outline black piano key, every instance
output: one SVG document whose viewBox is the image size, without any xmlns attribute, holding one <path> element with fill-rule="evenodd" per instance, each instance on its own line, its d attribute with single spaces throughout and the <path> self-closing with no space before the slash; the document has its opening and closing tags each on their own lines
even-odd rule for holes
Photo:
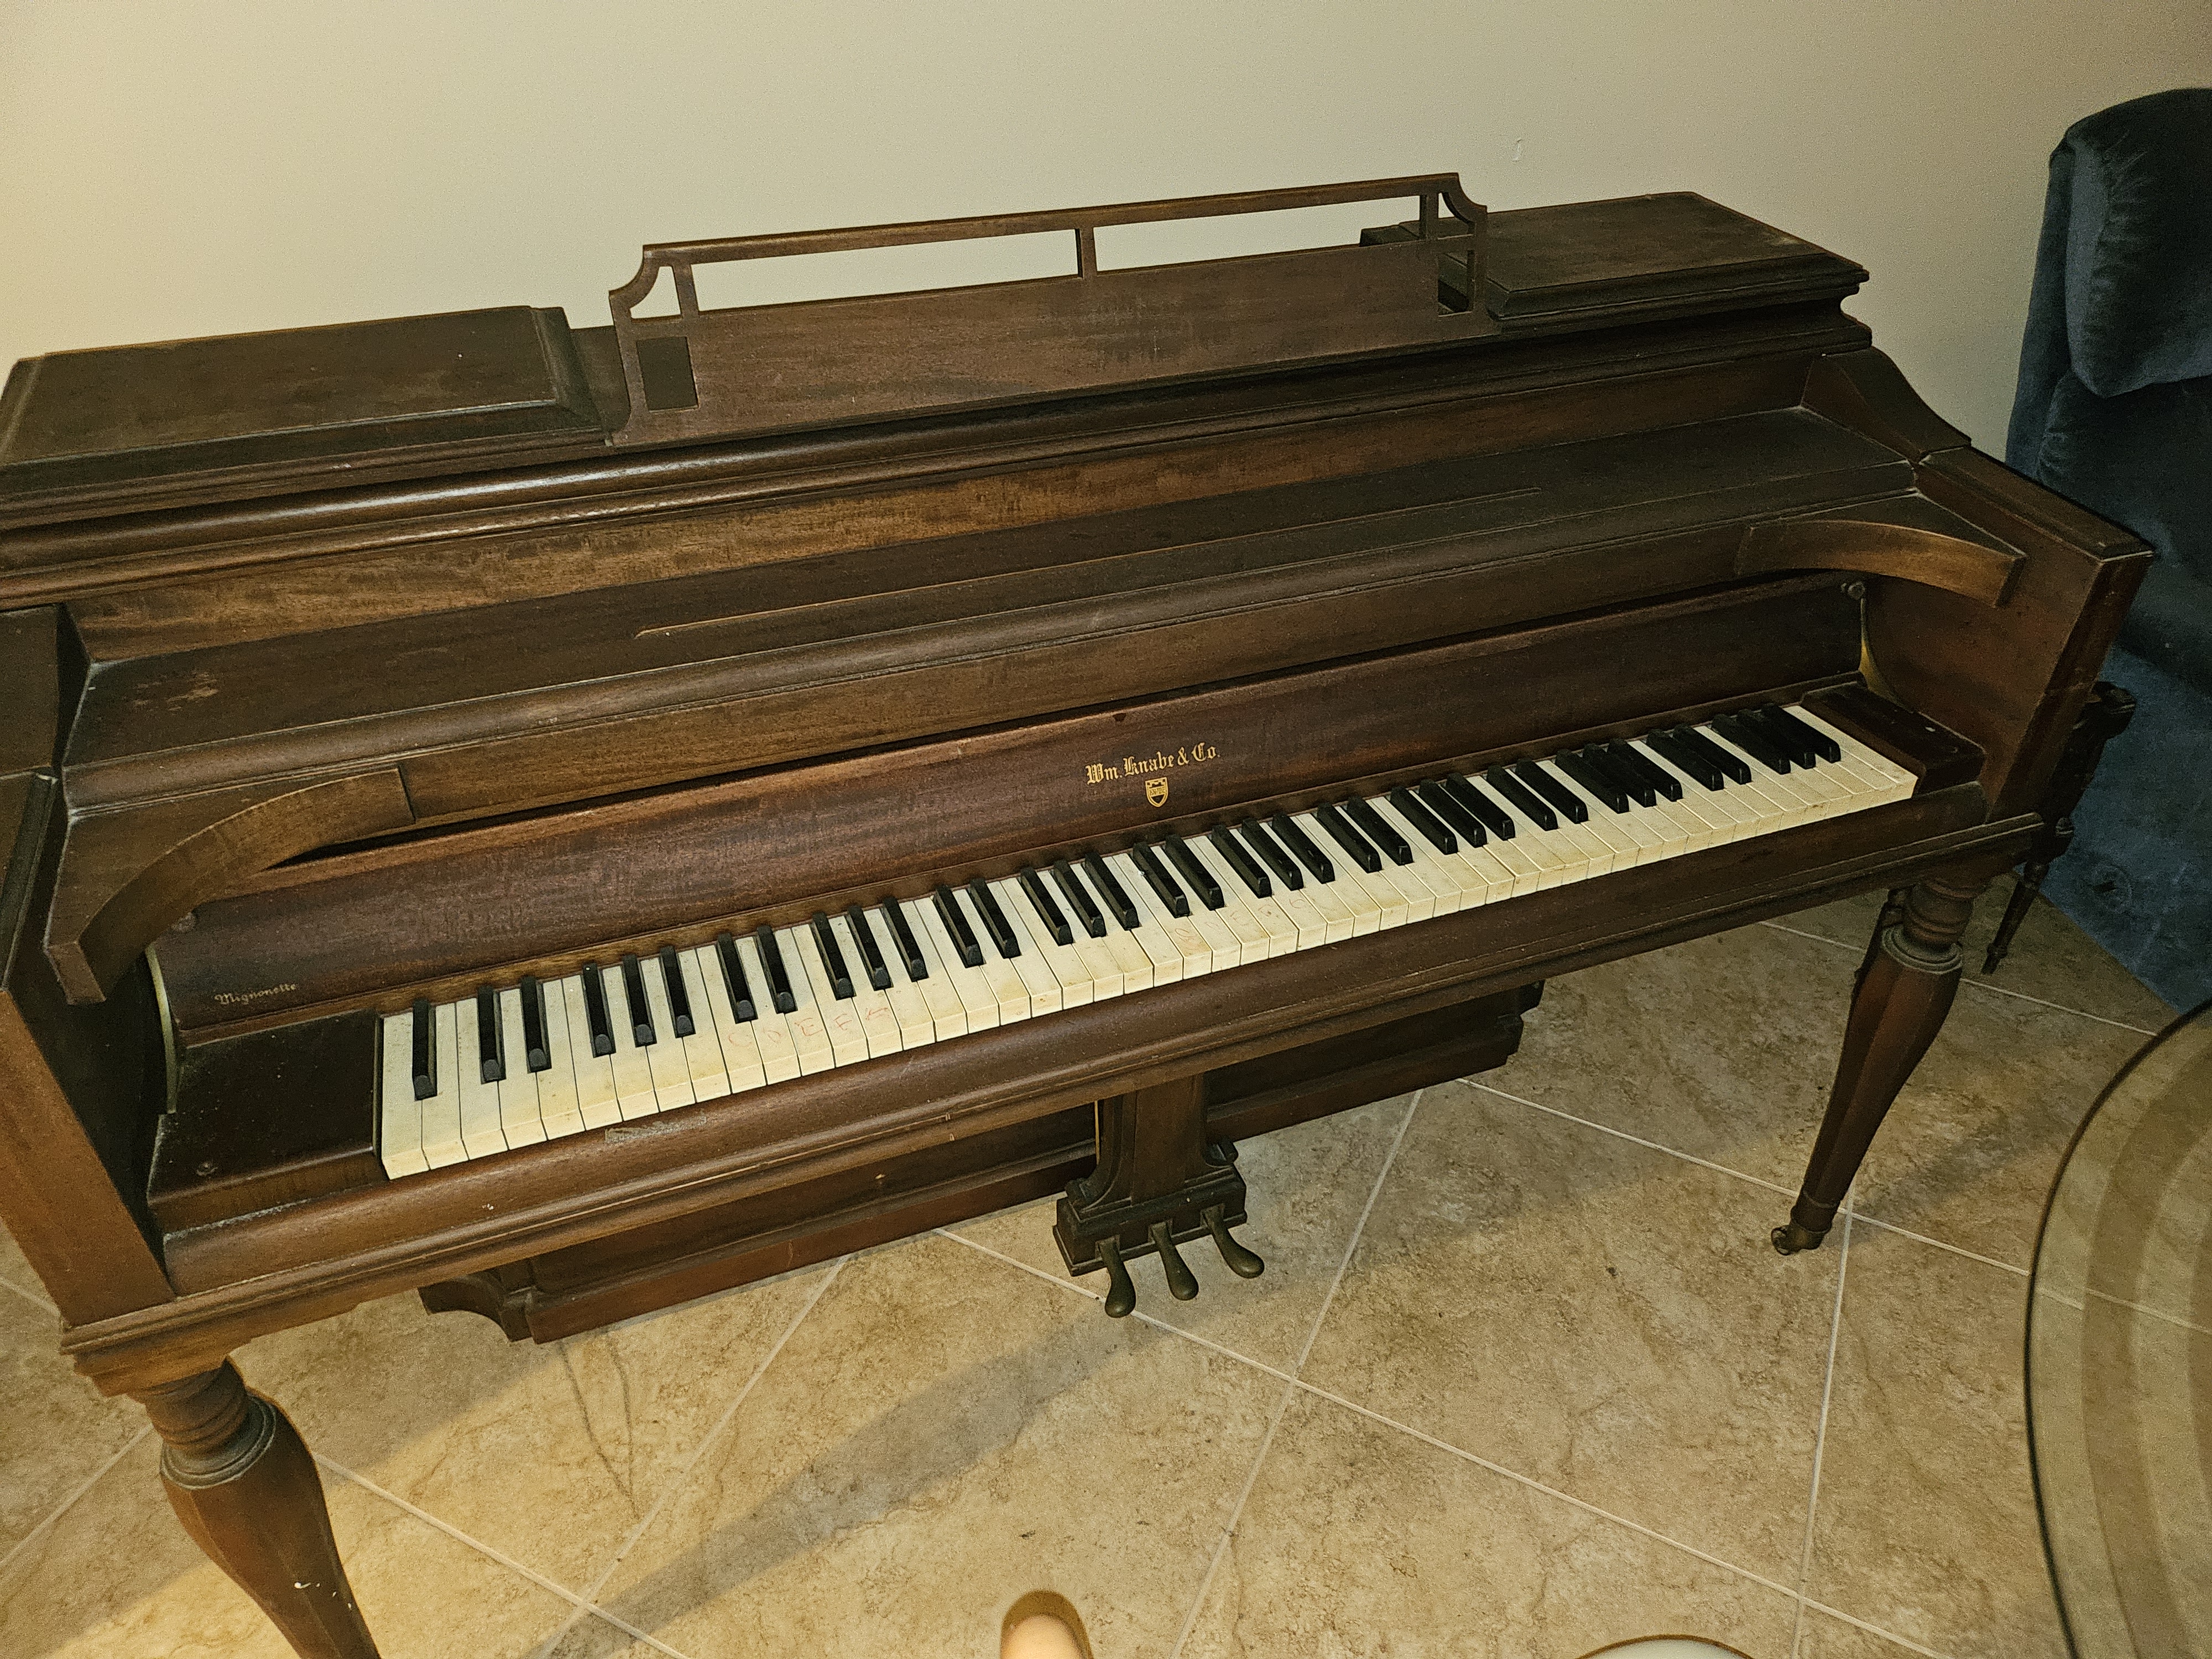
<svg viewBox="0 0 2212 1659">
<path fill-rule="evenodd" d="M 892 980 L 888 963 L 879 947 L 862 907 L 855 902 L 848 908 L 845 918 L 862 960 L 862 965 L 872 988 L 880 991 L 890 989 Z"/>
<path fill-rule="evenodd" d="M 1442 854 L 1451 854 L 1457 851 L 1457 838 L 1450 827 L 1419 799 L 1413 789 L 1400 786 L 1390 792 L 1389 798 L 1390 804 L 1401 818 Z"/>
<path fill-rule="evenodd" d="M 538 1073 L 550 1068 L 550 1043 L 547 1037 L 542 985 L 534 976 L 524 975 L 519 988 L 527 1071 Z"/>
<path fill-rule="evenodd" d="M 1106 936 L 1107 927 L 1105 916 L 1072 866 L 1062 860 L 1051 867 L 1054 879 L 1089 937 L 1101 939 Z"/>
<path fill-rule="evenodd" d="M 833 994 L 836 1000 L 853 1000 L 855 995 L 854 984 L 825 912 L 817 911 L 811 919 L 810 927 L 831 985 Z"/>
<path fill-rule="evenodd" d="M 1361 869 L 1369 873 L 1378 873 L 1382 866 L 1382 856 L 1360 834 L 1334 804 L 1324 803 L 1314 808 L 1314 817 L 1324 830 Z"/>
<path fill-rule="evenodd" d="M 1084 870 L 1106 909 L 1126 931 L 1133 931 L 1140 925 L 1141 918 L 1135 906 L 1109 866 L 1097 854 L 1086 854 L 1083 860 Z"/>
<path fill-rule="evenodd" d="M 756 931 L 755 941 L 775 1009 L 782 1014 L 796 1012 L 796 998 L 788 971 L 772 927 L 764 924 Z"/>
<path fill-rule="evenodd" d="M 987 884 L 981 878 L 969 884 L 967 891 L 988 935 L 1001 958 L 1010 960 L 1018 957 L 1021 953 L 1019 942 Z"/>
<path fill-rule="evenodd" d="M 1578 750 L 1553 757 L 1550 763 L 1613 813 L 1626 813 L 1631 798 L 1608 772 Z"/>
<path fill-rule="evenodd" d="M 1219 826 L 1208 832 L 1207 840 L 1237 878 L 1255 898 L 1267 898 L 1272 896 L 1272 882 L 1267 873 L 1226 826 Z"/>
<path fill-rule="evenodd" d="M 696 1025 L 680 959 L 675 947 L 664 945 L 657 954 L 674 1034 L 678 1037 L 696 1035 Z"/>
<path fill-rule="evenodd" d="M 1681 786 L 1677 779 L 1647 757 L 1635 745 L 1625 740 L 1619 740 L 1606 746 L 1607 754 L 1621 766 L 1633 772 L 1660 796 L 1670 801 L 1680 801 L 1682 797 Z"/>
<path fill-rule="evenodd" d="M 1719 792 L 1723 788 L 1724 775 L 1715 762 L 1685 742 L 1680 729 L 1674 729 L 1649 732 L 1642 740 L 1700 787 L 1711 792 Z"/>
<path fill-rule="evenodd" d="M 586 963 L 581 967 L 580 973 L 591 1042 L 591 1051 L 596 1056 L 610 1056 L 615 1053 L 615 1043 L 604 982 L 600 970 L 594 963 Z"/>
<path fill-rule="evenodd" d="M 1288 890 L 1300 890 L 1304 885 L 1304 875 L 1297 861 L 1279 846 L 1273 836 L 1256 820 L 1248 820 L 1237 826 L 1237 833 Z"/>
<path fill-rule="evenodd" d="M 1838 764 L 1843 760 L 1843 751 L 1835 739 L 1798 717 L 1790 709 L 1779 705 L 1767 705 L 1753 712 L 1772 729 L 1791 733 L 1796 741 L 1808 748 L 1819 760 Z"/>
<path fill-rule="evenodd" d="M 1412 850 L 1401 835 L 1384 820 L 1364 799 L 1355 797 L 1342 803 L 1342 812 L 1374 846 L 1401 867 L 1408 865 L 1413 861 Z"/>
<path fill-rule="evenodd" d="M 1482 846 L 1487 839 L 1486 827 L 1439 781 L 1426 781 L 1418 786 L 1415 792 L 1422 804 L 1470 847 Z"/>
<path fill-rule="evenodd" d="M 412 1083 L 414 1097 L 418 1101 L 432 1098 L 437 1093 L 436 1049 L 432 1006 L 427 1000 L 416 999 L 412 1006 Z"/>
<path fill-rule="evenodd" d="M 1189 915 L 1189 900 L 1152 847 L 1139 842 L 1129 849 L 1131 857 L 1157 896 L 1174 916 L 1182 917 Z"/>
<path fill-rule="evenodd" d="M 1516 836 L 1517 826 L 1512 816 L 1490 794 L 1471 779 L 1457 775 L 1448 775 L 1436 781 L 1436 787 L 1479 821 L 1492 836 L 1508 841 Z"/>
<path fill-rule="evenodd" d="M 1722 715 L 1708 722 L 1711 728 L 1754 760 L 1777 774 L 1786 775 L 1790 767 L 1790 758 L 1757 726 L 1740 715 Z"/>
<path fill-rule="evenodd" d="M 949 887 L 940 884 L 935 890 L 933 897 L 941 921 L 963 965 L 973 969 L 981 966 L 984 959 L 981 947 L 958 902 L 957 896 Z"/>
<path fill-rule="evenodd" d="M 1054 943 L 1065 946 L 1073 944 L 1073 929 L 1040 875 L 1034 868 L 1024 867 L 1017 872 L 1019 884 L 1044 930 Z"/>
<path fill-rule="evenodd" d="M 1267 821 L 1267 827 L 1281 845 L 1297 859 L 1317 882 L 1326 884 L 1334 880 L 1334 872 L 1332 861 L 1288 813 L 1277 813 Z"/>
<path fill-rule="evenodd" d="M 1685 725 L 1673 729 L 1667 734 L 1670 739 L 1705 762 L 1728 780 L 1740 785 L 1748 785 L 1752 780 L 1751 768 L 1742 758 L 1726 750 L 1694 726 Z"/>
<path fill-rule="evenodd" d="M 490 1084 L 503 1081 L 506 1075 L 502 1033 L 497 992 L 489 987 L 479 988 L 475 997 L 481 1081 Z"/>
<path fill-rule="evenodd" d="M 1583 752 L 1586 759 L 1603 775 L 1610 777 L 1635 805 L 1647 808 L 1654 806 L 1657 799 L 1656 788 L 1639 771 L 1619 757 L 1609 744 L 1590 744 Z"/>
<path fill-rule="evenodd" d="M 1216 910 L 1224 908 L 1225 898 L 1218 883 L 1205 865 L 1180 836 L 1168 836 L 1160 844 L 1169 860 L 1207 908 Z"/>
<path fill-rule="evenodd" d="M 1558 819 L 1550 805 L 1538 796 L 1507 768 L 1495 766 L 1484 773 L 1482 782 L 1543 831 L 1555 831 L 1558 827 Z"/>
<path fill-rule="evenodd" d="M 902 962 L 910 982 L 917 982 L 928 978 L 927 963 L 905 914 L 902 902 L 893 897 L 884 902 L 882 909 L 892 933 L 896 949 Z"/>
<path fill-rule="evenodd" d="M 1742 719 L 1753 726 L 1796 764 L 1809 771 L 1821 757 L 1812 729 L 1790 718 L 1783 709 L 1771 705 L 1743 712 Z"/>
<path fill-rule="evenodd" d="M 1512 768 L 1513 775 L 1537 794 L 1569 823 L 1580 823 L 1588 821 L 1588 811 L 1585 804 L 1540 763 L 1523 761 Z"/>
<path fill-rule="evenodd" d="M 634 1044 L 639 1048 L 652 1046 L 657 1042 L 657 1032 L 652 1020 L 652 1011 L 645 987 L 639 957 L 635 953 L 624 953 L 620 961 L 623 987 Z"/>
<path fill-rule="evenodd" d="M 748 977 L 732 935 L 726 931 L 718 934 L 715 942 L 716 954 L 724 976 L 726 988 L 734 1018 L 740 1023 L 753 1021 L 757 1018 L 757 1009 L 752 999 Z"/>
</svg>

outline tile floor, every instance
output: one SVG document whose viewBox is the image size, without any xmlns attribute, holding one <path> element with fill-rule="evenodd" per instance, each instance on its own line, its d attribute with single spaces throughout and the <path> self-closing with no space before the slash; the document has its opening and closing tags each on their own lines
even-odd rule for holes
<svg viewBox="0 0 2212 1659">
<path fill-rule="evenodd" d="M 247 1379 L 283 1403 L 322 1459 L 336 1531 L 387 1659 L 453 1656 L 992 1655 L 999 1611 L 1024 1589 L 1054 1587 L 1086 1610 L 1099 1656 L 1492 1655 L 1565 1659 L 1636 1635 L 1696 1632 L 1765 1659 L 2062 1655 L 2039 1545 L 2023 1433 L 2021 1359 L 2026 1274 L 2044 1195 L 2081 1113 L 2169 1011 L 2046 907 L 1993 982 L 1975 975 L 1870 1158 L 1848 1219 L 1820 1252 L 1785 1261 L 1766 1247 L 1807 1154 L 1874 900 L 1864 898 L 1555 981 L 1505 1068 L 1249 1143 L 1250 1239 L 1270 1265 L 1249 1285 L 1193 1252 L 1204 1293 L 1180 1305 L 1140 1264 L 1139 1316 L 1114 1322 L 1058 1267 L 1042 1205 L 981 1219 L 550 1347 L 509 1345 L 489 1323 L 395 1297 L 242 1351 Z M 183 1536 L 158 1494 L 154 1445 L 132 1406 L 100 1401 L 55 1358 L 56 1316 L 12 1248 L 0 1260 L 0 1651 L 11 1656 L 281 1656 L 274 1632 Z"/>
</svg>

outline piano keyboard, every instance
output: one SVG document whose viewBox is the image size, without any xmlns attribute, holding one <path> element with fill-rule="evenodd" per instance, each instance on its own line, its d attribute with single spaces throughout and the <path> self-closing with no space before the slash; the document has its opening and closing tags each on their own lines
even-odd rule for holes
<svg viewBox="0 0 2212 1659">
<path fill-rule="evenodd" d="M 532 978 L 382 1020 L 379 1155 L 393 1179 L 961 1036 L 1901 799 L 1912 794 L 1914 776 L 1802 708 L 1768 707 L 1462 776 L 1448 775 L 1389 790 L 966 884 L 690 947 L 664 946 L 543 981 Z"/>
</svg>

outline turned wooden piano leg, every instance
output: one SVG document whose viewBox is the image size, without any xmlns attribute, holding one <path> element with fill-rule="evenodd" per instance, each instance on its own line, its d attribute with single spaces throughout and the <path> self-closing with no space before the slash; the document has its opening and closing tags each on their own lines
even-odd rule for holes
<svg viewBox="0 0 2212 1659">
<path fill-rule="evenodd" d="M 377 1650 L 360 1613 L 337 1553 L 319 1474 L 298 1432 L 275 1404 L 246 1390 L 234 1365 L 227 1360 L 216 1369 L 135 1393 L 165 1443 L 161 1474 L 169 1500 L 184 1527 L 210 1558 L 252 1597 L 303 1659 L 376 1659 Z"/>
<path fill-rule="evenodd" d="M 1773 1230 L 1771 1242 L 1784 1255 L 1817 1248 L 1826 1236 L 1875 1135 L 1898 1093 L 1933 1041 L 1950 1007 L 1962 972 L 1959 943 L 1987 878 L 1948 878 L 1938 875 L 1924 879 L 1886 904 L 1858 977 L 1834 1084 L 1802 1186 L 1787 1224 Z"/>
</svg>

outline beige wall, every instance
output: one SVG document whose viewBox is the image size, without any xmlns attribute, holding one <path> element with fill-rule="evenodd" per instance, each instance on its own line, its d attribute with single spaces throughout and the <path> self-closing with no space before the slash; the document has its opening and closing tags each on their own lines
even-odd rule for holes
<svg viewBox="0 0 2212 1659">
<path fill-rule="evenodd" d="M 2068 123 L 2112 101 L 2172 85 L 2212 82 L 2212 0 L 1502 0 L 1357 4 L 1167 0 L 787 0 L 775 4 L 190 0 L 134 4 L 0 0 L 0 364 L 45 350 L 526 301 L 563 306 L 578 326 L 605 321 L 605 290 L 628 278 L 643 241 L 1089 203 L 1457 168 L 1474 198 L 1500 208 L 1682 187 L 1698 191 L 1859 259 L 1875 276 L 1855 307 L 1929 399 L 1988 447 L 2002 446 L 2049 149 Z"/>
</svg>

